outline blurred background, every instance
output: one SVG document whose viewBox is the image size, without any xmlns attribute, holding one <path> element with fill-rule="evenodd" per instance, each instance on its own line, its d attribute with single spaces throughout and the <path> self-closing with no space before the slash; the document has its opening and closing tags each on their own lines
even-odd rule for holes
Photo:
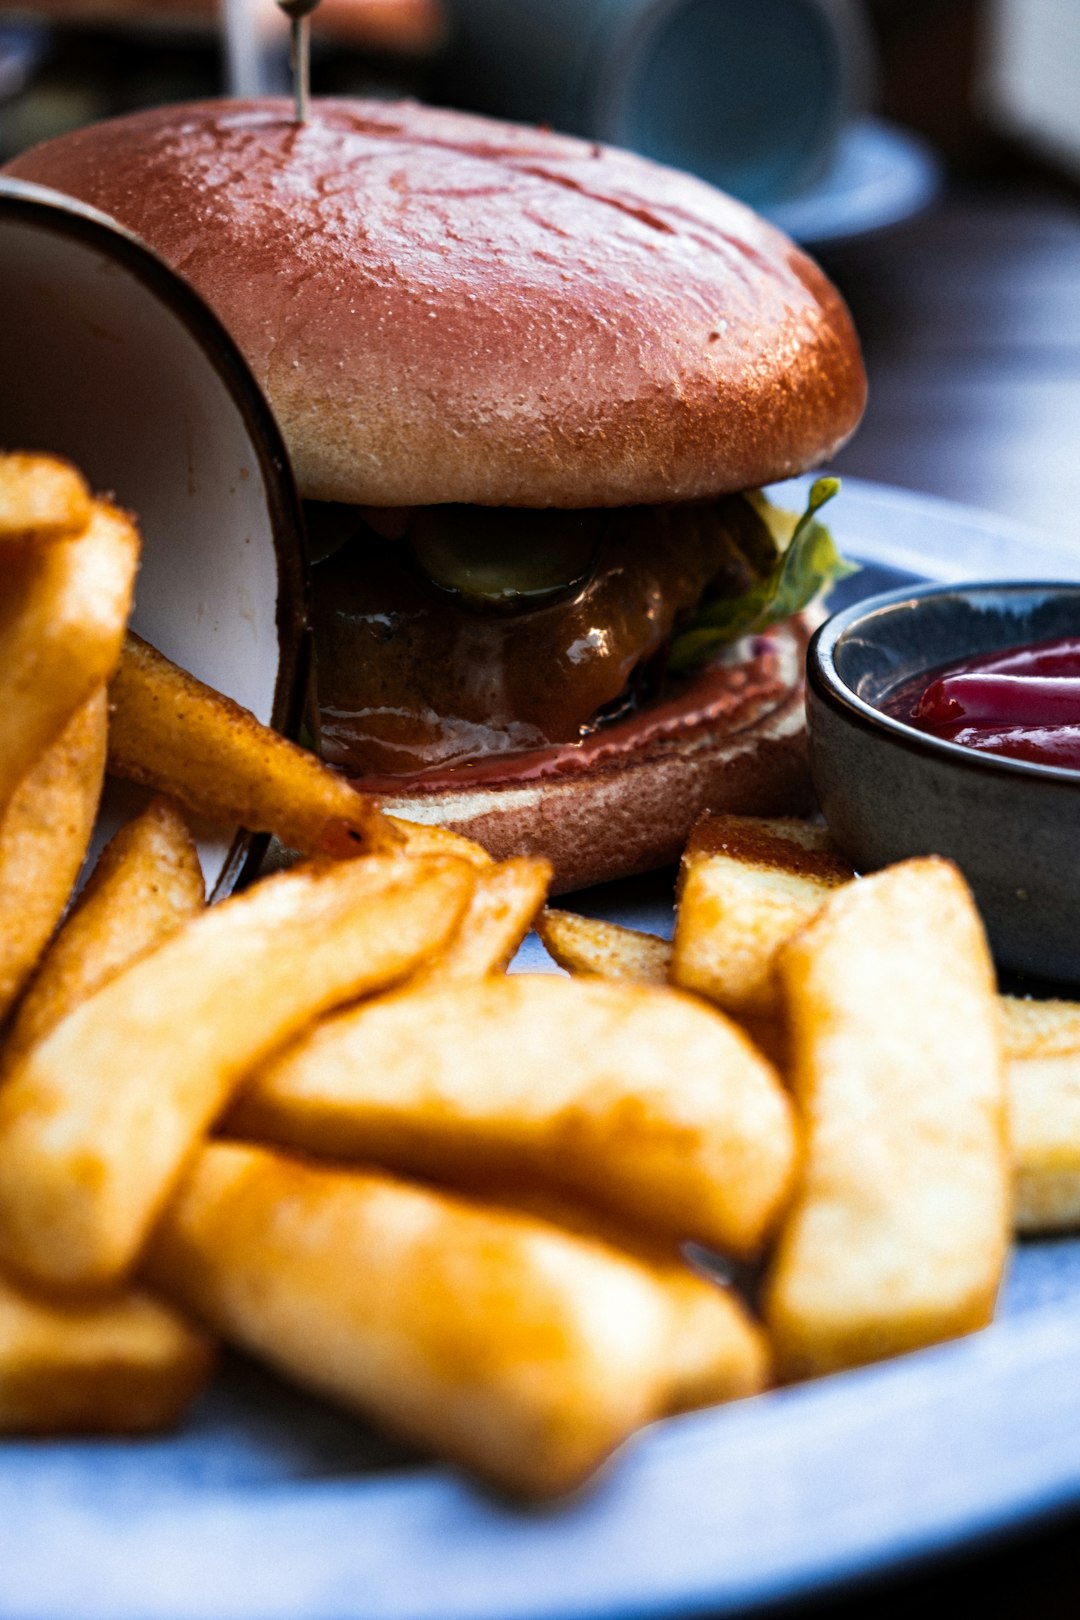
<svg viewBox="0 0 1080 1620">
<path fill-rule="evenodd" d="M 969 503 L 1054 534 L 1080 548 L 1080 6 L 1080 0 L 323 0 L 313 20 L 312 87 L 316 94 L 406 95 L 537 121 L 623 144 L 693 169 L 751 201 L 810 247 L 844 291 L 862 334 L 872 391 L 865 423 L 838 460 L 839 471 Z M 147 105 L 201 96 L 288 90 L 288 24 L 271 0 L 0 0 L 0 160 L 65 129 Z M 819 1615 L 900 1617 L 917 1608 L 978 1606 L 985 1620 L 1042 1620 L 1080 1613 L 1078 1520 L 1015 1543 L 969 1553 L 949 1571 L 915 1574 L 818 1609 Z"/>
</svg>

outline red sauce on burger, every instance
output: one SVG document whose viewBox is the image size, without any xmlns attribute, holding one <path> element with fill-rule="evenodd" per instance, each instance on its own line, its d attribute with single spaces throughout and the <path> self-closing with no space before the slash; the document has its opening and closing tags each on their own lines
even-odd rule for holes
<svg viewBox="0 0 1080 1620">
<path fill-rule="evenodd" d="M 599 726 L 576 742 L 549 746 L 517 754 L 495 754 L 445 770 L 434 769 L 404 777 L 364 776 L 364 787 L 372 792 L 386 794 L 408 790 L 439 792 L 450 789 L 520 783 L 583 773 L 598 765 L 624 759 L 668 738 L 686 739 L 699 731 L 733 733 L 752 724 L 773 706 L 790 687 L 790 673 L 783 671 L 774 636 L 755 637 L 749 656 L 741 662 L 716 662 L 690 679 L 677 682 L 678 691 Z"/>
</svg>

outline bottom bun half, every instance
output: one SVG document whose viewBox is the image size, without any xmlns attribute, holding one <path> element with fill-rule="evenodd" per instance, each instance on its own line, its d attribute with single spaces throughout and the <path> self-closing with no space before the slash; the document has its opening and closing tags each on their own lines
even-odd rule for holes
<svg viewBox="0 0 1080 1620">
<path fill-rule="evenodd" d="M 525 782 L 443 791 L 377 795 L 382 808 L 403 819 L 446 827 L 479 843 L 497 860 L 523 854 L 546 856 L 554 867 L 553 893 L 561 893 L 669 865 L 679 858 L 698 817 L 707 810 L 752 815 L 794 814 L 808 809 L 812 792 L 807 764 L 803 675 L 809 624 L 805 619 L 790 622 L 777 636 L 777 660 L 784 688 L 766 708 L 735 729 L 699 728 L 584 771 Z"/>
</svg>

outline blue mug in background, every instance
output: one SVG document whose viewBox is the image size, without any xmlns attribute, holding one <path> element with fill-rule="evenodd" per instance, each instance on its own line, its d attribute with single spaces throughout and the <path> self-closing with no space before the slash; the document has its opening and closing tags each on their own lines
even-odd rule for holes
<svg viewBox="0 0 1080 1620">
<path fill-rule="evenodd" d="M 443 0 L 450 22 L 450 42 L 436 91 L 440 101 L 613 143 L 694 173 L 758 206 L 796 193 L 825 171 L 843 126 L 867 101 L 871 53 L 857 0 Z"/>
</svg>

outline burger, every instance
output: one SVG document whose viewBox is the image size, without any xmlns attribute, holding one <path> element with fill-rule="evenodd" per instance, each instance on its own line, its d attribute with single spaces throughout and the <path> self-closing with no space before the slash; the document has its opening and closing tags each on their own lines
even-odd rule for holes
<svg viewBox="0 0 1080 1620">
<path fill-rule="evenodd" d="M 610 147 L 420 105 L 325 99 L 300 126 L 283 100 L 163 107 L 83 129 L 20 155 L 7 170 L 95 205 L 141 236 L 206 297 L 244 350 L 285 434 L 310 523 L 315 644 L 312 731 L 321 753 L 402 816 L 449 825 L 503 856 L 527 851 L 551 858 L 560 890 L 646 869 L 674 859 L 703 808 L 766 814 L 799 809 L 807 798 L 801 677 L 810 603 L 842 565 L 817 515 L 776 513 L 761 487 L 825 463 L 857 425 L 866 387 L 856 336 L 840 295 L 805 254 L 748 209 L 697 180 Z"/>
</svg>

